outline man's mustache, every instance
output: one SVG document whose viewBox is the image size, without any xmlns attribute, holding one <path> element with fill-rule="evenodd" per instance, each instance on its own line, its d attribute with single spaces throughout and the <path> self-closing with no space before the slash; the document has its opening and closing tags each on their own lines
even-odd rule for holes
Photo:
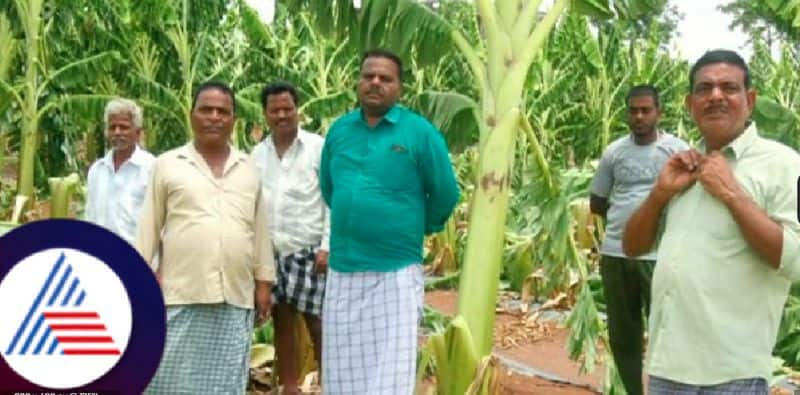
<svg viewBox="0 0 800 395">
<path fill-rule="evenodd" d="M 716 112 L 721 112 L 725 113 L 729 112 L 727 106 L 719 105 L 710 105 L 704 109 L 704 114 L 708 114 Z"/>
</svg>

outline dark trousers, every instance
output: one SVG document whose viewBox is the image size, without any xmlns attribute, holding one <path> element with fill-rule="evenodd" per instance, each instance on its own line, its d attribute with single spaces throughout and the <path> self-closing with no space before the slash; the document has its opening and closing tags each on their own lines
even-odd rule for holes
<svg viewBox="0 0 800 395">
<path fill-rule="evenodd" d="M 651 282 L 655 261 L 630 259 L 601 255 L 600 270 L 607 309 L 607 318 L 611 350 L 619 373 L 628 395 L 643 395 L 642 377 L 644 349 L 644 338 L 646 321 L 649 314 Z"/>
</svg>

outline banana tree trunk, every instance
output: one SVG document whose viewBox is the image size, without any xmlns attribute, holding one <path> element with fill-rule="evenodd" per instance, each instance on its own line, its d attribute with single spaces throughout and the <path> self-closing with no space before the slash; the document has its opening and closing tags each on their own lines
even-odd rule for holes
<svg viewBox="0 0 800 395">
<path fill-rule="evenodd" d="M 26 38 L 26 72 L 23 105 L 23 124 L 21 140 L 21 151 L 19 163 L 18 190 L 18 195 L 26 197 L 28 208 L 32 200 L 34 185 L 34 170 L 36 150 L 38 142 L 39 126 L 37 95 L 39 85 L 39 56 L 42 0 L 29 0 L 26 5 L 23 0 L 17 0 L 16 4 L 19 17 L 23 24 Z"/>
<path fill-rule="evenodd" d="M 29 116 L 27 109 L 23 111 L 25 118 L 22 133 L 21 150 L 18 171 L 18 195 L 26 197 L 29 203 L 32 201 L 34 185 L 34 171 L 36 156 L 36 148 L 38 136 L 38 121 L 35 117 L 35 114 Z"/>
<path fill-rule="evenodd" d="M 73 173 L 66 177 L 60 178 L 53 177 L 48 179 L 51 192 L 51 218 L 70 218 L 70 210 L 69 210 L 73 195 L 80 184 L 80 179 L 77 173 Z"/>
<path fill-rule="evenodd" d="M 539 0 L 508 0 L 493 3 L 488 0 L 476 0 L 476 5 L 486 37 L 486 61 L 484 66 L 474 54 L 474 50 L 457 35 L 453 40 L 465 56 L 481 88 L 483 129 L 480 141 L 479 173 L 469 215 L 468 236 L 459 288 L 458 314 L 463 316 L 471 333 L 477 353 L 482 357 L 491 354 L 497 292 L 501 268 L 516 138 L 521 129 L 523 88 L 529 68 L 555 23 L 567 5 L 568 0 L 557 0 L 542 19 L 538 21 Z"/>
<path fill-rule="evenodd" d="M 513 152 L 516 140 L 520 110 L 512 107 L 495 128 L 491 130 L 480 158 L 479 175 L 471 206 L 464 266 L 459 285 L 458 313 L 464 317 L 475 341 L 476 349 L 482 355 L 490 354 L 492 345 L 496 297 L 501 269 L 510 186 Z"/>
</svg>

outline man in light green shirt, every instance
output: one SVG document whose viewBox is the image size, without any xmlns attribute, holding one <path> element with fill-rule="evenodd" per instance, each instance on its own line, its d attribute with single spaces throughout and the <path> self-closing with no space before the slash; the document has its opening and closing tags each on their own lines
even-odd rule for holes
<svg viewBox="0 0 800 395">
<path fill-rule="evenodd" d="M 631 257 L 649 250 L 656 240 L 661 239 L 653 281 L 649 347 L 646 361 L 650 394 L 767 394 L 772 364 L 771 358 L 783 307 L 792 281 L 800 279 L 800 228 L 797 215 L 797 181 L 800 176 L 800 155 L 782 144 L 760 137 L 756 124 L 748 121 L 755 104 L 756 92 L 751 88 L 747 64 L 736 53 L 724 50 L 709 51 L 699 59 L 690 72 L 690 93 L 686 98 L 686 105 L 704 138 L 698 149 L 680 152 L 669 159 L 649 196 L 628 222 L 623 239 L 623 251 Z"/>
</svg>

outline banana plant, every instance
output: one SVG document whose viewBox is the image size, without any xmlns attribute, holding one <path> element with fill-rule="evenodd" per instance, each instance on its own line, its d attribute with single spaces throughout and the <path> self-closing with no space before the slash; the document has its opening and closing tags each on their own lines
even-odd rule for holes
<svg viewBox="0 0 800 395">
<path fill-rule="evenodd" d="M 796 149 L 800 148 L 800 73 L 798 69 L 800 65 L 800 57 L 795 56 L 787 45 L 783 47 L 780 59 L 776 60 L 771 57 L 765 44 L 761 41 L 757 41 L 755 47 L 755 56 L 751 66 L 754 83 L 758 91 L 759 95 L 753 115 L 753 118 L 766 135 L 776 139 Z"/>
<path fill-rule="evenodd" d="M 355 83 L 354 68 L 358 58 L 347 39 L 337 41 L 317 30 L 310 14 L 281 4 L 276 11 L 276 23 L 265 25 L 255 11 L 246 6 L 242 7 L 242 31 L 249 41 L 248 61 L 252 70 L 257 70 L 257 78 L 247 81 L 239 96 L 243 108 L 251 112 L 258 119 L 263 118 L 259 94 L 260 90 L 266 83 L 280 79 L 291 81 L 298 89 L 301 101 L 299 109 L 302 127 L 324 133 L 336 117 L 351 106 L 355 99 L 355 93 L 351 90 Z"/>
<path fill-rule="evenodd" d="M 6 97 L 10 97 L 13 104 L 19 107 L 21 114 L 21 138 L 17 195 L 25 198 L 27 206 L 32 202 L 34 191 L 34 167 L 41 138 L 40 121 L 49 111 L 62 106 L 72 99 L 68 96 L 53 97 L 48 95 L 52 85 L 60 79 L 74 77 L 78 71 L 83 71 L 116 55 L 113 51 L 106 51 L 77 60 L 72 61 L 54 70 L 49 62 L 48 47 L 44 41 L 47 32 L 46 28 L 52 22 L 54 17 L 45 18 L 43 14 L 43 0 L 14 0 L 18 23 L 24 33 L 25 40 L 21 49 L 24 54 L 23 65 L 25 72 L 24 78 L 18 81 L 0 79 L 0 90 Z M 5 58 L 0 64 L 8 67 L 13 57 Z M 3 15 L 0 19 L 0 33 L 3 29 L 2 26 L 7 17 Z M 2 45 L 13 48 L 13 44 L 1 44 Z M 44 97 L 49 97 L 45 105 Z"/>
<path fill-rule="evenodd" d="M 80 188 L 80 178 L 77 173 L 73 173 L 66 177 L 52 177 L 48 180 L 50 185 L 51 195 L 51 206 L 50 218 L 70 218 L 70 213 L 69 209 L 74 195 Z"/>
<path fill-rule="evenodd" d="M 187 140 L 191 138 L 191 106 L 193 85 L 199 79 L 198 67 L 204 56 L 208 39 L 207 35 L 201 33 L 196 45 L 191 45 L 189 36 L 188 23 L 190 11 L 190 5 L 189 0 L 182 0 L 182 17 L 180 25 L 171 27 L 165 33 L 177 56 L 181 85 L 177 90 L 172 89 L 157 81 L 150 76 L 138 71 L 134 75 L 141 79 L 149 88 L 154 93 L 170 102 L 173 113 L 180 120 Z"/>
<path fill-rule="evenodd" d="M 9 76 L 9 72 L 11 68 L 18 42 L 13 35 L 11 24 L 6 14 L 0 13 L 0 81 L 7 81 Z M 0 114 L 4 113 L 7 106 L 11 103 L 11 99 L 10 95 L 2 95 L 0 98 Z"/>
<path fill-rule="evenodd" d="M 13 35 L 10 22 L 4 13 L 0 13 L 0 81 L 4 81 L 8 80 L 9 71 L 11 67 L 14 54 L 16 50 L 17 42 Z M 0 130 L 0 170 L 4 167 L 8 135 L 1 127 Z M 0 114 L 5 113 L 6 109 L 11 103 L 11 99 L 10 95 L 0 95 Z"/>
</svg>

